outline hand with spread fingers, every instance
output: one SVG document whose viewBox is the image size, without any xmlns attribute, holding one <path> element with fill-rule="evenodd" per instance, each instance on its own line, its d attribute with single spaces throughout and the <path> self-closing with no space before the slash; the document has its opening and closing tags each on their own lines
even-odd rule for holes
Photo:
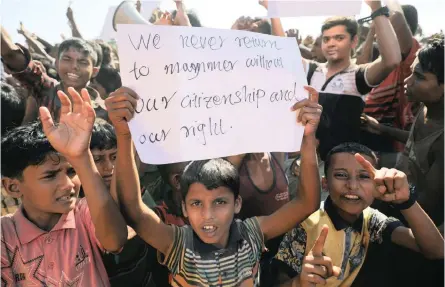
<svg viewBox="0 0 445 287">
<path fill-rule="evenodd" d="M 191 28 L 191 24 L 190 21 L 186 12 L 185 6 L 183 2 L 183 0 L 174 0 L 176 5 L 176 16 L 175 16 L 173 25 L 180 26 L 190 26 Z"/>
<path fill-rule="evenodd" d="M 168 12 L 163 12 L 159 18 L 159 19 L 154 22 L 154 25 L 168 25 L 172 26 L 173 24 L 172 17 L 171 19 L 171 14 Z"/>
<path fill-rule="evenodd" d="M 58 94 L 61 104 L 60 120 L 58 124 L 55 123 L 49 111 L 46 107 L 40 107 L 40 116 L 44 132 L 52 146 L 60 153 L 69 158 L 77 158 L 86 154 L 89 148 L 92 130 L 95 119 L 95 112 L 91 104 L 91 100 L 87 89 L 82 89 L 80 96 L 75 89 L 71 87 L 68 90 L 72 100 L 63 92 L 59 90 Z"/>
<path fill-rule="evenodd" d="M 318 102 L 319 97 L 319 93 L 314 88 L 309 86 L 304 87 L 309 93 L 309 98 L 300 101 L 293 105 L 291 109 L 293 111 L 299 110 L 297 117 L 297 122 L 301 122 L 305 127 L 304 132 L 304 136 L 315 136 L 316 131 L 319 124 L 323 108 Z"/>
<path fill-rule="evenodd" d="M 357 160 L 369 174 L 374 181 L 376 185 L 376 189 L 374 195 L 375 198 L 386 202 L 391 202 L 397 204 L 401 204 L 410 199 L 410 190 L 408 180 L 406 174 L 401 171 L 395 169 L 391 169 L 383 168 L 379 170 L 375 169 L 372 164 L 359 154 L 356 154 L 355 157 Z"/>
<path fill-rule="evenodd" d="M 139 98 L 136 92 L 129 88 L 125 87 L 121 87 L 114 92 L 113 91 L 105 101 L 105 103 L 108 113 L 108 115 L 114 127 L 117 136 L 131 136 L 130 129 L 129 131 L 128 123 L 133 117 L 137 106 L 137 102 Z"/>
<path fill-rule="evenodd" d="M 321 230 L 320 234 L 309 253 L 304 257 L 302 265 L 302 270 L 299 276 L 294 279 L 300 281 L 298 286 L 307 287 L 312 287 L 318 284 L 326 284 L 326 279 L 333 276 L 338 277 L 342 270 L 338 267 L 333 265 L 331 258 L 323 255 L 323 248 L 327 238 L 328 232 L 328 225 L 324 225 Z"/>
</svg>

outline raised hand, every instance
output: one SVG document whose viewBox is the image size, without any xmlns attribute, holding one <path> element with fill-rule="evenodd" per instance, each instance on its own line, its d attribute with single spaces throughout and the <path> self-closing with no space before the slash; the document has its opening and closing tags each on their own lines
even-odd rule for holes
<svg viewBox="0 0 445 287">
<path fill-rule="evenodd" d="M 268 9 L 268 0 L 259 0 L 259 4 L 265 8 Z"/>
<path fill-rule="evenodd" d="M 18 30 L 17 31 L 19 34 L 24 35 L 26 32 L 24 26 L 22 22 L 20 22 L 20 26 Z"/>
<path fill-rule="evenodd" d="M 375 11 L 382 7 L 381 1 L 379 0 L 365 0 L 366 4 L 370 7 L 372 11 Z"/>
<path fill-rule="evenodd" d="M 288 37 L 292 37 L 296 38 L 298 44 L 300 45 L 302 43 L 302 39 L 299 33 L 299 30 L 297 29 L 289 29 L 289 30 L 285 32 L 286 36 Z"/>
<path fill-rule="evenodd" d="M 379 170 L 375 169 L 373 165 L 360 154 L 355 154 L 356 160 L 362 165 L 365 170 L 367 170 L 370 176 L 374 181 L 376 185 L 376 189 L 374 193 L 374 197 L 380 200 L 387 202 L 392 202 L 396 204 L 400 204 L 408 200 L 410 195 L 409 185 L 408 180 L 406 174 L 401 171 L 395 169 L 391 169 L 383 168 Z"/>
<path fill-rule="evenodd" d="M 152 24 L 157 25 L 173 25 L 173 20 L 172 22 L 171 14 L 168 12 L 163 12 L 159 18 Z"/>
<path fill-rule="evenodd" d="M 374 134 L 380 135 L 381 133 L 379 122 L 376 119 L 365 114 L 363 114 L 362 113 L 361 118 L 362 129 Z"/>
<path fill-rule="evenodd" d="M 63 91 L 58 91 L 58 96 L 61 102 L 60 121 L 56 125 L 49 111 L 46 107 L 40 107 L 40 116 L 44 132 L 53 148 L 67 158 L 77 158 L 86 154 L 89 148 L 92 130 L 95 119 L 95 112 L 92 106 L 89 94 L 86 89 L 82 89 L 80 96 L 75 89 L 70 87 L 68 91 L 72 99 L 72 103 L 68 96 Z"/>
<path fill-rule="evenodd" d="M 298 102 L 292 106 L 291 110 L 295 111 L 299 110 L 297 117 L 297 122 L 301 122 L 305 127 L 304 132 L 304 136 L 315 136 L 316 131 L 319 124 L 322 111 L 322 106 L 318 102 L 319 97 L 319 93 L 314 88 L 309 86 L 304 87 L 309 93 L 309 98 Z"/>
<path fill-rule="evenodd" d="M 68 20 L 72 21 L 74 19 L 73 12 L 72 8 L 70 7 L 68 7 L 67 10 L 66 15 L 68 19 Z"/>
<path fill-rule="evenodd" d="M 184 7 L 183 0 L 174 0 L 176 5 L 177 11 L 176 15 L 174 19 L 174 23 L 173 24 L 177 26 L 191 26 L 189 19 Z"/>
<path fill-rule="evenodd" d="M 318 284 L 326 284 L 326 279 L 332 276 L 338 277 L 342 270 L 338 267 L 333 265 L 331 258 L 323 255 L 323 249 L 328 233 L 328 226 L 324 225 L 318 237 L 308 255 L 304 257 L 302 265 L 302 270 L 300 274 L 297 278 L 299 279 L 300 286 L 305 287 L 314 287 Z"/>
<path fill-rule="evenodd" d="M 121 136 L 131 136 L 131 134 L 128 126 L 128 122 L 133 118 L 139 97 L 136 92 L 126 87 L 122 87 L 117 90 L 109 95 L 109 97 L 105 100 L 105 104 L 108 112 L 108 115 L 111 121 L 115 128 L 116 135 Z"/>
</svg>

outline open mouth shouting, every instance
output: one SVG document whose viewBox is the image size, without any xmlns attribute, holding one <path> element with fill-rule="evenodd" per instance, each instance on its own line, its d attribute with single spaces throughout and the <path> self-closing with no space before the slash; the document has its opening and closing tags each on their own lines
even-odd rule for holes
<svg viewBox="0 0 445 287">
<path fill-rule="evenodd" d="M 347 202 L 354 203 L 361 201 L 361 199 L 358 195 L 354 194 L 345 194 L 341 196 L 341 198 L 342 200 Z"/>
</svg>

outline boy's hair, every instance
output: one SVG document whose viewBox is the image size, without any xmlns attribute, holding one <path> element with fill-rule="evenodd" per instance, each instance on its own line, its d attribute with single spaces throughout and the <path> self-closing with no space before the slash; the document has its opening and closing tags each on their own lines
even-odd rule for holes
<svg viewBox="0 0 445 287">
<path fill-rule="evenodd" d="M 111 46 L 102 40 L 98 39 L 98 40 L 93 41 L 101 47 L 102 60 L 101 67 L 110 66 L 112 61 L 112 50 Z"/>
<path fill-rule="evenodd" d="M 14 87 L 5 82 L 2 80 L 0 81 L 1 97 L 1 136 L 3 136 L 7 131 L 12 129 L 21 125 L 22 122 L 25 115 L 26 107 L 26 99 L 23 97 L 21 97 Z"/>
<path fill-rule="evenodd" d="M 220 158 L 207 160 L 193 161 L 187 165 L 182 175 L 180 183 L 183 198 L 185 199 L 190 187 L 194 183 L 202 183 L 209 191 L 220 187 L 225 187 L 232 191 L 236 200 L 239 194 L 240 180 L 237 169 L 229 162 Z"/>
<path fill-rule="evenodd" d="M 117 69 L 115 69 L 109 66 L 102 66 L 99 70 L 98 74 L 96 75 L 95 80 L 103 86 L 107 94 L 113 92 L 122 86 L 122 83 L 120 75 Z"/>
<path fill-rule="evenodd" d="M 353 154 L 353 155 L 357 153 L 361 154 L 363 156 L 367 156 L 373 159 L 374 162 L 377 163 L 377 157 L 373 151 L 367 147 L 361 144 L 353 142 L 347 142 L 336 146 L 329 151 L 326 157 L 324 165 L 324 172 L 326 177 L 328 173 L 328 169 L 331 163 L 331 160 L 332 156 L 338 153 L 346 153 Z"/>
<path fill-rule="evenodd" d="M 57 59 L 58 58 L 59 59 L 62 53 L 63 53 L 71 48 L 75 49 L 82 53 L 84 55 L 88 57 L 91 57 L 93 65 L 93 66 L 97 67 L 98 61 L 98 55 L 92 44 L 85 40 L 80 38 L 69 38 L 71 39 L 64 40 L 60 45 L 58 49 Z"/>
<path fill-rule="evenodd" d="M 100 67 L 102 65 L 103 61 L 103 57 L 102 50 L 100 45 L 94 41 L 89 40 L 88 42 L 94 50 L 96 52 L 97 56 L 97 60 L 93 64 L 94 67 Z"/>
<path fill-rule="evenodd" d="M 351 35 L 351 40 L 357 35 L 358 31 L 358 25 L 357 21 L 353 18 L 351 17 L 335 16 L 329 18 L 325 20 L 322 26 L 321 31 L 322 33 L 326 30 L 333 28 L 333 27 L 342 25 L 346 27 L 347 32 Z"/>
<path fill-rule="evenodd" d="M 197 15 L 193 10 L 187 10 L 187 15 L 189 19 L 190 23 L 192 27 L 202 27 L 200 20 Z M 173 10 L 171 14 L 173 20 L 176 16 L 177 10 Z"/>
<path fill-rule="evenodd" d="M 419 51 L 418 56 L 419 62 L 423 71 L 432 73 L 436 75 L 439 84 L 444 84 L 444 33 L 433 35 L 426 47 Z"/>
<path fill-rule="evenodd" d="M 417 10 L 414 6 L 410 5 L 402 5 L 402 9 L 407 23 L 412 33 L 412 35 L 415 35 L 416 32 L 418 27 L 418 14 Z"/>
<path fill-rule="evenodd" d="M 2 175 L 11 178 L 17 178 L 21 179 L 24 170 L 29 166 L 35 166 L 44 163 L 47 156 L 53 154 L 60 160 L 56 152 L 49 142 L 43 131 L 40 121 L 36 121 L 16 128 L 12 130 L 2 137 L 1 142 L 1 171 Z"/>
<path fill-rule="evenodd" d="M 257 18 L 254 18 L 253 22 L 260 22 L 260 24 L 258 27 L 258 32 L 264 34 L 268 35 L 272 35 L 272 27 L 270 21 L 259 17 L 255 17 Z"/>
<path fill-rule="evenodd" d="M 112 149 L 117 148 L 117 140 L 114 127 L 103 119 L 99 118 L 95 120 L 93 127 L 90 145 L 90 150 L 98 149 L 99 150 L 108 150 Z"/>
<path fill-rule="evenodd" d="M 190 162 L 177 162 L 179 163 L 165 164 L 161 165 L 157 165 L 158 170 L 162 178 L 165 183 L 169 183 L 169 175 L 174 174 L 182 174 L 185 168 L 189 163 Z"/>
</svg>

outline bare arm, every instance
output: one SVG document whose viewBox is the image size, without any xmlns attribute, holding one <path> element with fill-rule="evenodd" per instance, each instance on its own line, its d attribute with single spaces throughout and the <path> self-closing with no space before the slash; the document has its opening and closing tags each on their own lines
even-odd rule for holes
<svg viewBox="0 0 445 287">
<path fill-rule="evenodd" d="M 228 161 L 238 169 L 241 167 L 243 160 L 246 155 L 247 154 L 241 154 L 239 155 L 229 156 L 225 158 Z"/>
<path fill-rule="evenodd" d="M 281 22 L 280 18 L 271 18 L 272 35 L 276 36 L 285 37 L 286 37 L 286 35 Z M 259 1 L 260 5 L 261 5 L 267 9 L 268 9 L 268 0 L 261 0 Z"/>
<path fill-rule="evenodd" d="M 400 129 L 392 127 L 387 126 L 382 124 L 379 124 L 379 128 L 381 132 L 382 135 L 392 138 L 400 142 L 405 143 L 406 143 L 409 137 L 410 132 Z"/>
<path fill-rule="evenodd" d="M 6 65 L 12 69 L 15 72 L 24 70 L 28 64 L 25 55 L 21 51 L 19 47 L 13 43 L 5 29 L 1 26 L 1 56 Z"/>
<path fill-rule="evenodd" d="M 388 1 L 388 7 L 393 14 L 390 18 L 391 23 L 397 36 L 398 41 L 402 56 L 406 57 L 411 50 L 413 42 L 413 36 L 406 20 L 404 16 L 404 13 L 400 4 L 396 1 Z"/>
<path fill-rule="evenodd" d="M 80 33 L 79 31 L 73 15 L 73 11 L 72 11 L 71 7 L 68 7 L 67 12 L 67 14 L 66 14 L 69 21 L 70 26 L 72 31 L 72 36 L 75 37 L 79 38 L 83 38 Z"/>
<path fill-rule="evenodd" d="M 375 34 L 375 30 L 373 26 L 369 29 L 369 31 L 367 37 L 364 43 L 357 52 L 357 59 L 356 63 L 359 64 L 364 64 L 369 63 L 372 59 L 372 53 L 374 40 Z"/>
<path fill-rule="evenodd" d="M 55 59 L 48 55 L 44 48 L 42 44 L 37 41 L 37 40 L 33 38 L 29 31 L 26 30 L 22 27 L 19 31 L 19 33 L 23 35 L 27 41 L 29 45 L 33 48 L 35 52 L 42 55 L 49 60 L 54 63 Z"/>
<path fill-rule="evenodd" d="M 36 37 L 38 42 L 40 42 L 45 48 L 46 49 L 51 50 L 55 47 L 48 42 L 42 38 L 35 34 L 34 34 Z"/>
<path fill-rule="evenodd" d="M 379 46 L 380 57 L 369 65 L 367 68 L 366 79 L 369 85 L 375 86 L 380 84 L 397 66 L 401 60 L 401 56 L 399 44 L 395 33 L 389 19 L 385 16 L 379 16 L 374 18 L 374 22 L 377 39 Z M 377 10 L 382 6 L 380 1 L 367 0 L 373 12 Z"/>
<path fill-rule="evenodd" d="M 401 211 L 402 214 L 407 221 L 411 229 L 404 227 L 399 227 L 394 230 L 391 237 L 392 242 L 418 252 L 421 252 L 428 259 L 444 259 L 444 239 L 433 222 L 417 202 L 412 207 Z"/>
<path fill-rule="evenodd" d="M 115 167 L 115 183 L 111 187 L 111 193 L 117 195 L 121 211 L 128 223 L 142 239 L 165 255 L 174 240 L 173 228 L 163 223 L 153 210 L 152 210 L 143 203 L 142 198 L 138 172 L 135 160 L 134 146 L 132 142 L 127 120 L 131 119 L 134 114 L 134 110 L 137 104 L 137 94 L 130 89 L 123 87 L 110 94 L 111 95 L 105 101 L 109 116 L 116 130 L 117 142 L 117 155 Z"/>
</svg>

